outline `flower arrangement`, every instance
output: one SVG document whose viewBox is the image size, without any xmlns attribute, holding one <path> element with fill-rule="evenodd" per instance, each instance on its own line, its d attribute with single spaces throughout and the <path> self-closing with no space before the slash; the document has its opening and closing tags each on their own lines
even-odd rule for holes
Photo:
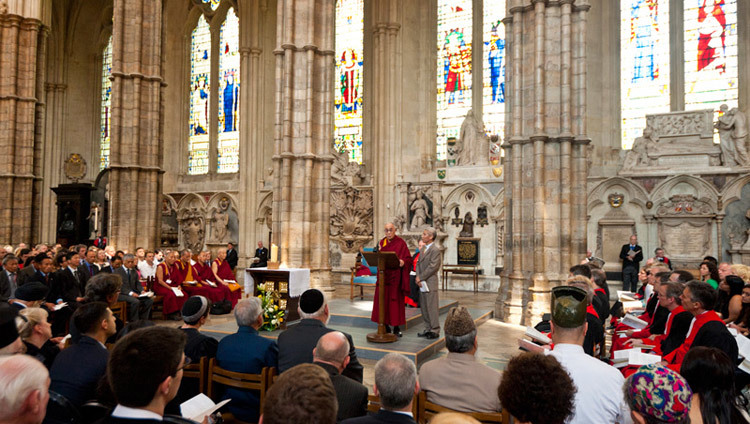
<svg viewBox="0 0 750 424">
<path fill-rule="evenodd" d="M 285 310 L 279 308 L 279 304 L 280 296 L 278 292 L 272 288 L 262 286 L 258 284 L 257 289 L 261 294 L 257 295 L 261 302 L 264 320 L 260 330 L 267 331 L 275 331 L 284 322 Z"/>
</svg>

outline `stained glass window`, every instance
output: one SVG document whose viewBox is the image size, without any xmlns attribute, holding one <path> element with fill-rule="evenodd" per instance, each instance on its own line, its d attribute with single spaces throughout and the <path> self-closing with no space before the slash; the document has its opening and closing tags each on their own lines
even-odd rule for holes
<svg viewBox="0 0 750 424">
<path fill-rule="evenodd" d="M 621 121 L 622 149 L 629 149 L 636 137 L 640 137 L 646 124 L 645 114 L 670 112 L 669 63 L 669 7 L 668 0 L 621 0 Z"/>
<path fill-rule="evenodd" d="M 201 1 L 205 4 L 210 4 L 210 6 L 212 10 L 216 10 L 218 7 L 221 1 L 222 0 L 203 0 Z"/>
<path fill-rule="evenodd" d="M 219 81 L 218 143 L 218 165 L 217 172 L 222 173 L 238 172 L 239 168 L 239 100 L 240 74 L 239 35 L 239 22 L 234 10 L 230 8 L 227 13 L 226 20 L 222 23 L 220 31 Z"/>
<path fill-rule="evenodd" d="M 111 101 L 112 83 L 110 79 L 112 70 L 112 37 L 110 36 L 107 44 L 103 52 L 102 61 L 101 84 L 101 109 L 100 132 L 100 169 L 104 169 L 109 166 L 110 146 Z"/>
<path fill-rule="evenodd" d="M 447 155 L 447 142 L 449 138 L 458 138 L 460 127 L 467 113 L 471 109 L 472 65 L 472 0 L 438 0 L 437 47 L 438 52 L 437 79 L 437 160 L 445 160 Z"/>
<path fill-rule="evenodd" d="M 490 134 L 497 134 L 502 141 L 504 134 L 505 90 L 505 67 L 506 61 L 505 38 L 505 30 L 502 21 L 505 15 L 505 0 L 484 1 L 483 37 L 484 41 L 483 52 L 483 119 L 486 131 Z"/>
<path fill-rule="evenodd" d="M 720 104 L 726 103 L 730 108 L 738 106 L 738 43 L 737 20 L 737 0 L 685 0 L 684 8 L 685 98 L 685 110 L 702 109 L 713 109 L 718 117 Z M 717 133 L 715 141 L 719 141 Z"/>
<path fill-rule="evenodd" d="M 209 154 L 210 90 L 211 34 L 208 24 L 202 15 L 191 35 L 190 92 L 189 147 L 188 174 L 204 174 L 208 172 Z"/>
<path fill-rule="evenodd" d="M 364 0 L 337 0 L 336 5 L 336 32 L 335 36 L 336 62 L 335 97 L 335 133 L 334 137 L 335 147 L 338 151 L 347 151 L 350 160 L 362 164 L 363 80 L 363 32 Z"/>
</svg>

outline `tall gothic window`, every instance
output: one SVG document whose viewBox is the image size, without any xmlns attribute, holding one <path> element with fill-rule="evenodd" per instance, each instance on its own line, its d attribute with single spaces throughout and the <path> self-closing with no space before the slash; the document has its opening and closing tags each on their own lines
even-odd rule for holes
<svg viewBox="0 0 750 424">
<path fill-rule="evenodd" d="M 336 29 L 335 40 L 336 62 L 335 98 L 335 133 L 334 137 L 335 147 L 338 151 L 347 151 L 350 160 L 362 164 L 363 96 L 363 34 L 364 0 L 337 0 L 336 5 Z"/>
<path fill-rule="evenodd" d="M 621 5 L 621 104 L 621 132 L 623 149 L 630 149 L 635 138 L 640 136 L 645 126 L 645 114 L 669 112 L 670 108 L 670 91 L 669 82 L 670 78 L 669 35 L 669 0 L 622 0 Z"/>
<path fill-rule="evenodd" d="M 112 37 L 110 36 L 107 44 L 103 51 L 102 60 L 101 85 L 100 130 L 100 171 L 109 166 L 110 146 L 111 101 L 112 83 L 110 78 L 112 70 Z"/>
<path fill-rule="evenodd" d="M 239 21 L 233 8 L 228 8 L 225 19 L 217 30 L 212 33 L 211 26 L 202 14 L 191 34 L 190 50 L 189 113 L 188 159 L 188 175 L 207 174 L 211 168 L 210 161 L 212 147 L 216 149 L 216 173 L 233 173 L 239 171 L 240 77 L 239 31 Z M 221 1 L 203 0 L 215 10 Z M 218 68 L 213 68 L 211 63 L 218 63 Z M 212 34 L 217 34 L 218 40 L 212 38 Z M 216 55 L 218 60 L 211 60 Z"/>
<path fill-rule="evenodd" d="M 484 41 L 483 60 L 483 120 L 488 134 L 497 134 L 501 141 L 504 137 L 505 103 L 505 70 L 506 58 L 505 29 L 502 20 L 505 15 L 505 1 L 488 1 L 484 3 L 483 36 Z"/>
<path fill-rule="evenodd" d="M 713 109 L 717 116 L 721 104 L 726 103 L 730 108 L 738 106 L 738 51 L 737 0 L 685 0 L 684 5 L 685 102 L 685 109 Z M 718 142 L 718 133 L 714 139 Z"/>
</svg>

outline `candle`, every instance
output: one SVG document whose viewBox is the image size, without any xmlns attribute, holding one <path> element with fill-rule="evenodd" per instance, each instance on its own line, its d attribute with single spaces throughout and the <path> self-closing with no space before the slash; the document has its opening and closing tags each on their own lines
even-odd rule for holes
<svg viewBox="0 0 750 424">
<path fill-rule="evenodd" d="M 278 246 L 274 244 L 272 244 L 271 247 L 271 262 L 278 262 Z"/>
</svg>

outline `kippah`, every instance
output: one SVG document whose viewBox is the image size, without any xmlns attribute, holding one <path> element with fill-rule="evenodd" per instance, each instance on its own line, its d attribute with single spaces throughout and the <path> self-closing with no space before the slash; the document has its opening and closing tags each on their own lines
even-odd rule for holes
<svg viewBox="0 0 750 424">
<path fill-rule="evenodd" d="M 182 308 L 181 313 L 184 321 L 189 323 L 192 322 L 197 322 L 205 313 L 208 307 L 208 303 L 207 299 L 203 296 L 191 296 L 185 303 Z"/>
<path fill-rule="evenodd" d="M 16 319 L 17 312 L 15 308 L 5 306 L 0 308 L 0 349 L 6 347 L 15 341 L 19 336 L 16 325 Z"/>
<path fill-rule="evenodd" d="M 569 286 L 559 286 L 552 288 L 551 309 L 551 320 L 557 326 L 564 328 L 575 328 L 583 325 L 586 321 L 586 314 L 588 303 L 587 292 L 577 287 Z"/>
<path fill-rule="evenodd" d="M 30 302 L 35 301 L 43 300 L 47 297 L 48 290 L 47 286 L 39 282 L 34 281 L 25 284 L 17 288 L 13 297 L 17 299 Z"/>
<path fill-rule="evenodd" d="M 674 371 L 657 363 L 640 367 L 626 382 L 625 389 L 629 396 L 631 409 L 644 415 L 645 418 L 651 417 L 661 422 L 669 423 L 674 422 L 682 422 L 688 416 L 691 403 L 692 391 L 685 379 Z"/>
<path fill-rule="evenodd" d="M 310 314 L 317 312 L 323 306 L 325 299 L 323 294 L 320 290 L 314 289 L 308 289 L 301 295 L 299 303 L 300 310 L 305 313 Z"/>
<path fill-rule="evenodd" d="M 470 314 L 466 308 L 462 306 L 458 306 L 450 309 L 447 316 L 444 326 L 446 335 L 458 337 L 463 336 L 470 333 L 476 329 L 476 326 Z"/>
</svg>

